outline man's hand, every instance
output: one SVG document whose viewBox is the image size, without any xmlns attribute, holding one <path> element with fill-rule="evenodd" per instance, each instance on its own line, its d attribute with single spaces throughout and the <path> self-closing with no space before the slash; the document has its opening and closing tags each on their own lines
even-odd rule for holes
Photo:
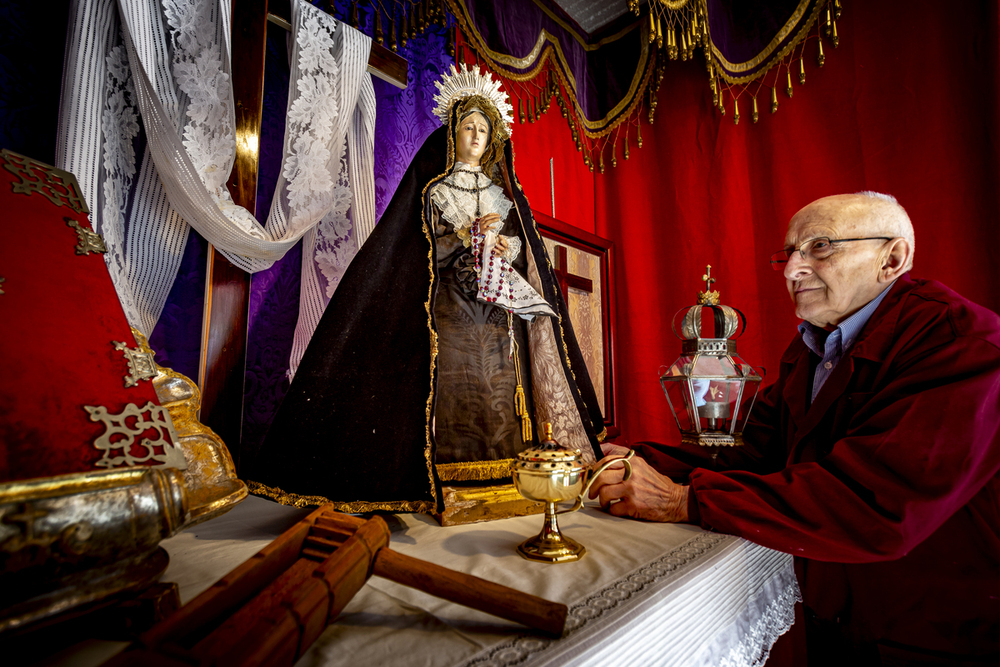
<svg viewBox="0 0 1000 667">
<path fill-rule="evenodd" d="M 598 497 L 602 508 L 615 516 L 625 516 L 649 521 L 668 522 L 686 522 L 688 518 L 687 506 L 688 498 L 688 487 L 676 484 L 656 471 L 643 459 L 635 457 L 631 460 L 632 474 L 629 480 L 623 482 L 624 465 L 613 466 L 604 472 L 594 481 L 589 493 L 591 499 Z M 608 443 L 601 446 L 605 457 L 596 464 L 601 465 L 612 456 L 622 456 L 628 453 L 628 448 Z"/>
</svg>

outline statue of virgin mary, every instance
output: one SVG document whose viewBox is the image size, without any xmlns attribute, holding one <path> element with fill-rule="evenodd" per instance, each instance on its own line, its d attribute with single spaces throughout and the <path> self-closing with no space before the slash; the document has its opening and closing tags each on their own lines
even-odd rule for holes
<svg viewBox="0 0 1000 667">
<path fill-rule="evenodd" d="M 465 66 L 444 75 L 435 99 L 443 127 L 431 134 L 415 157 L 380 222 L 349 267 L 316 330 L 252 469 L 250 491 L 290 505 L 333 503 L 342 511 L 442 511 L 441 483 L 505 481 L 517 453 L 538 443 L 538 425 L 551 422 L 555 440 L 579 449 L 588 462 L 601 457 L 599 443 L 604 438 L 603 418 L 545 247 L 515 173 L 510 139 L 513 108 L 497 81 Z"/>
</svg>

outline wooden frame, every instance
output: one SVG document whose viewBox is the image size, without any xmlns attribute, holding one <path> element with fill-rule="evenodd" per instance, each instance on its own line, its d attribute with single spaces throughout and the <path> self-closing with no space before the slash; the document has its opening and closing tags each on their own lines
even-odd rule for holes
<svg viewBox="0 0 1000 667">
<path fill-rule="evenodd" d="M 613 248 L 612 242 L 558 220 L 551 216 L 533 209 L 532 213 L 544 239 L 596 257 L 599 264 L 599 276 L 594 276 L 599 282 L 600 297 L 603 371 L 603 386 L 598 386 L 599 382 L 595 382 L 595 389 L 604 400 L 604 419 L 608 438 L 619 436 L 621 429 L 617 412 L 617 394 L 615 380 L 615 324 L 616 320 Z M 552 253 L 553 266 L 559 269 L 558 258 Z M 576 284 L 585 284 L 587 279 L 577 279 Z M 569 285 L 570 289 L 577 287 L 571 279 Z"/>
</svg>

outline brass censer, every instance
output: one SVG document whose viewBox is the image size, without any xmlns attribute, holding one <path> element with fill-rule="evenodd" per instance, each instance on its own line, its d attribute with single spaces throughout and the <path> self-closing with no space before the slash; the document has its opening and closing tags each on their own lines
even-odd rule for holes
<svg viewBox="0 0 1000 667">
<path fill-rule="evenodd" d="M 584 499 L 594 479 L 610 466 L 621 461 L 625 466 L 624 480 L 628 480 L 632 472 L 630 460 L 634 454 L 632 450 L 625 456 L 608 461 L 590 474 L 588 466 L 584 463 L 581 450 L 564 446 L 552 439 L 551 424 L 546 424 L 546 438 L 539 446 L 521 452 L 512 465 L 512 474 L 514 486 L 521 495 L 530 500 L 545 503 L 544 525 L 538 535 L 523 542 L 517 548 L 519 554 L 529 560 L 548 563 L 572 562 L 580 559 L 587 552 L 584 546 L 562 534 L 557 523 L 557 515 L 575 512 L 583 507 Z M 557 511 L 556 503 L 573 500 L 575 505 L 567 509 Z"/>
</svg>

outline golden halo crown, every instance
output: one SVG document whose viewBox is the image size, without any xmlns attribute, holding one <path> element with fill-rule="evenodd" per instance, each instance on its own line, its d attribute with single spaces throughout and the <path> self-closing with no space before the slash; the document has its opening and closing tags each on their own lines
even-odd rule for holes
<svg viewBox="0 0 1000 667">
<path fill-rule="evenodd" d="M 448 125 L 448 115 L 453 104 L 459 100 L 474 95 L 479 95 L 491 101 L 498 111 L 508 138 L 511 134 L 513 119 L 513 108 L 506 93 L 500 89 L 501 82 L 494 79 L 489 72 L 480 72 L 478 68 L 470 69 L 463 63 L 460 71 L 452 64 L 450 72 L 446 72 L 435 84 L 439 92 L 433 99 L 437 103 L 434 112 L 444 125 Z"/>
</svg>

